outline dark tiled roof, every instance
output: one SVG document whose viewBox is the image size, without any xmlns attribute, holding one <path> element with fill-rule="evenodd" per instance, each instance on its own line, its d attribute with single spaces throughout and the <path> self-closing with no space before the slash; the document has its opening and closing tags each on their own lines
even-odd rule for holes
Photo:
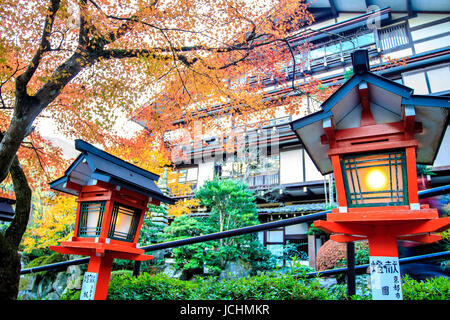
<svg viewBox="0 0 450 320">
<path fill-rule="evenodd" d="M 293 205 L 283 206 L 272 208 L 258 208 L 258 212 L 259 214 L 264 213 L 273 214 L 296 213 L 314 212 L 318 211 L 322 211 L 328 209 L 326 203 L 311 203 L 307 204 L 303 204 Z"/>
</svg>

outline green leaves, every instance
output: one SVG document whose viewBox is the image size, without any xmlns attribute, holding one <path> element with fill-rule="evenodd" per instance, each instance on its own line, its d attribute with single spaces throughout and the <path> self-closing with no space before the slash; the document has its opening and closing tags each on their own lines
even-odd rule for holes
<svg viewBox="0 0 450 320">
<path fill-rule="evenodd" d="M 170 278 L 168 276 L 160 274 L 153 276 L 145 273 L 135 278 L 126 275 L 114 277 L 111 281 L 108 293 L 108 299 L 115 300 L 334 300 L 343 298 L 329 293 L 327 289 L 321 287 L 315 279 L 311 280 L 297 279 L 291 274 L 276 275 L 268 274 L 264 274 L 246 279 L 242 278 L 238 279 L 217 281 L 213 278 L 202 279 L 198 278 L 193 281 L 186 281 Z"/>
<path fill-rule="evenodd" d="M 255 200 L 252 192 L 247 185 L 237 180 L 223 180 L 215 179 L 206 183 L 196 192 L 196 197 L 202 205 L 207 206 L 209 210 L 209 216 L 200 218 L 189 215 L 178 216 L 165 230 L 168 235 L 168 240 L 192 237 L 258 224 L 258 218 Z M 267 270 L 276 266 L 272 254 L 257 241 L 254 234 L 246 235 L 175 248 L 172 251 L 175 257 L 176 267 L 191 273 L 202 273 L 203 269 L 207 269 L 209 275 L 218 275 L 224 267 L 228 261 L 239 259 L 249 264 L 256 270 Z"/>
<path fill-rule="evenodd" d="M 442 277 L 437 277 L 428 279 L 424 281 L 417 281 L 413 279 L 406 275 L 407 276 L 402 277 L 403 300 L 448 300 L 450 297 L 450 280 L 446 278 Z"/>
<path fill-rule="evenodd" d="M 250 225 L 259 224 L 257 213 L 255 198 L 252 192 L 245 183 L 238 180 L 225 179 L 221 180 L 217 179 L 206 182 L 200 190 L 196 194 L 196 198 L 200 200 L 200 204 L 210 208 L 210 214 L 209 218 L 211 223 L 217 225 L 218 231 L 222 231 Z"/>
</svg>

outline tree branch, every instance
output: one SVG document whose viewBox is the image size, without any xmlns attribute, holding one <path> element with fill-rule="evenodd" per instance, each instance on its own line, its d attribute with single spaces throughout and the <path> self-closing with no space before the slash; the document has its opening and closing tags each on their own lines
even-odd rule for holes
<svg viewBox="0 0 450 320">
<path fill-rule="evenodd" d="M 26 87 L 28 83 L 37 69 L 44 53 L 50 49 L 50 42 L 49 40 L 56 14 L 59 8 L 60 4 L 60 0 L 51 0 L 51 1 L 45 21 L 40 44 L 33 57 L 25 72 L 16 78 L 16 91 L 19 91 L 21 93 L 26 93 Z"/>
<path fill-rule="evenodd" d="M 256 34 L 256 26 L 253 21 L 243 18 L 252 24 L 252 29 L 249 33 L 246 38 L 243 42 L 232 45 L 227 44 L 226 46 L 220 47 L 205 46 L 201 45 L 193 46 L 185 46 L 177 48 L 172 46 L 166 47 L 155 47 L 154 49 L 160 52 L 186 52 L 199 51 L 201 50 L 206 51 L 223 53 L 240 50 L 246 51 L 251 50 L 257 47 L 265 45 L 270 44 L 278 40 L 272 40 L 267 42 L 257 43 L 253 43 L 254 41 L 268 35 L 266 34 Z M 123 21 L 130 23 L 139 23 L 156 29 L 161 32 L 170 31 L 183 32 L 188 33 L 201 34 L 206 37 L 214 39 L 200 31 L 187 30 L 176 28 L 171 28 L 159 27 L 157 26 L 138 19 L 134 16 L 129 18 L 112 16 L 113 15 L 105 15 L 107 18 L 116 20 Z"/>
<path fill-rule="evenodd" d="M 286 45 L 288 48 L 290 53 L 293 60 L 293 74 L 292 83 L 292 90 L 296 90 L 295 83 L 296 64 L 296 62 L 295 55 L 291 46 L 288 40 L 287 39 L 283 39 L 280 41 L 283 41 Z"/>
<path fill-rule="evenodd" d="M 35 118 L 38 114 L 56 98 L 62 90 L 82 69 L 91 65 L 98 59 L 98 56 L 82 52 L 78 48 L 75 53 L 59 66 L 56 69 L 49 80 L 38 90 L 34 96 L 39 102 L 39 106 L 31 116 Z"/>
<path fill-rule="evenodd" d="M 81 0 L 79 5 L 80 15 L 80 19 L 79 40 L 79 46 L 84 47 L 89 43 L 89 39 L 88 34 L 90 29 L 87 24 L 88 23 L 85 19 L 85 15 L 87 16 L 86 12 L 87 8 L 87 4 L 86 0 Z"/>
<path fill-rule="evenodd" d="M 100 57 L 108 59 L 121 59 L 139 57 L 143 56 L 150 57 L 156 59 L 167 60 L 171 60 L 171 57 L 169 56 L 157 54 L 154 50 L 142 49 L 104 49 L 97 53 Z"/>
<path fill-rule="evenodd" d="M 121 37 L 129 31 L 133 29 L 134 25 L 139 22 L 138 16 L 136 14 L 129 18 L 114 31 L 109 33 L 108 37 L 109 41 L 107 42 L 112 43 Z M 92 0 L 89 0 L 92 4 L 104 14 L 103 10 Z M 158 4 L 158 0 L 154 0 L 149 6 L 150 7 L 154 7 Z M 105 14 L 106 18 L 110 17 Z"/>
</svg>

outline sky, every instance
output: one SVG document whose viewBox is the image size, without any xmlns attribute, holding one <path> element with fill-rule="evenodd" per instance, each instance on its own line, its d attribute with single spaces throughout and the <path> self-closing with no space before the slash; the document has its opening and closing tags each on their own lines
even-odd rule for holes
<svg viewBox="0 0 450 320">
<path fill-rule="evenodd" d="M 60 132 L 58 130 L 54 120 L 49 117 L 41 117 L 36 120 L 36 130 L 45 138 L 53 143 L 57 146 L 62 148 L 64 158 L 68 159 L 72 159 L 78 156 L 79 152 L 75 148 L 75 144 L 74 139 L 70 139 L 68 138 Z M 141 126 L 123 116 L 118 118 L 118 121 L 114 124 L 115 129 L 121 136 L 126 137 L 131 137 L 139 131 L 144 129 Z M 94 143 L 95 146 L 103 150 L 103 146 Z"/>
</svg>

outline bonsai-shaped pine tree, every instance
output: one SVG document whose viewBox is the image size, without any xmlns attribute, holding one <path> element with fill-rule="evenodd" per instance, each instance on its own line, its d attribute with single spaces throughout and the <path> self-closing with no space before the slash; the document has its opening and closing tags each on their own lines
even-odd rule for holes
<svg viewBox="0 0 450 320">
<path fill-rule="evenodd" d="M 195 197 L 199 200 L 200 205 L 206 206 L 209 210 L 209 218 L 203 219 L 184 215 L 176 218 L 170 226 L 164 229 L 170 236 L 176 238 L 182 238 L 217 232 L 258 224 L 258 219 L 255 198 L 252 192 L 245 183 L 238 180 L 220 180 L 216 178 L 211 181 L 207 181 L 197 192 Z M 239 258 L 249 263 L 258 269 L 269 269 L 273 267 L 273 256 L 257 240 L 254 234 L 232 237 L 172 249 L 178 266 L 189 272 L 198 271 L 205 266 L 214 273 L 219 274 L 227 262 Z"/>
<path fill-rule="evenodd" d="M 219 232 L 226 230 L 252 225 L 258 224 L 258 218 L 255 198 L 252 192 L 245 183 L 239 180 L 233 180 L 229 179 L 221 180 L 215 179 L 207 182 L 199 190 L 196 194 L 196 198 L 200 201 L 200 205 L 204 205 L 210 209 L 209 219 L 216 225 Z M 233 243 L 235 239 L 221 239 L 223 243 Z"/>
<path fill-rule="evenodd" d="M 209 224 L 217 232 L 258 224 L 259 224 L 255 199 L 253 193 L 246 184 L 239 180 L 226 179 L 222 181 L 216 178 L 205 183 L 196 194 L 196 197 L 200 203 L 210 209 Z M 236 256 L 242 247 L 252 241 L 252 235 L 227 238 L 219 240 L 220 262 L 221 267 L 224 267 L 225 263 Z"/>
</svg>

